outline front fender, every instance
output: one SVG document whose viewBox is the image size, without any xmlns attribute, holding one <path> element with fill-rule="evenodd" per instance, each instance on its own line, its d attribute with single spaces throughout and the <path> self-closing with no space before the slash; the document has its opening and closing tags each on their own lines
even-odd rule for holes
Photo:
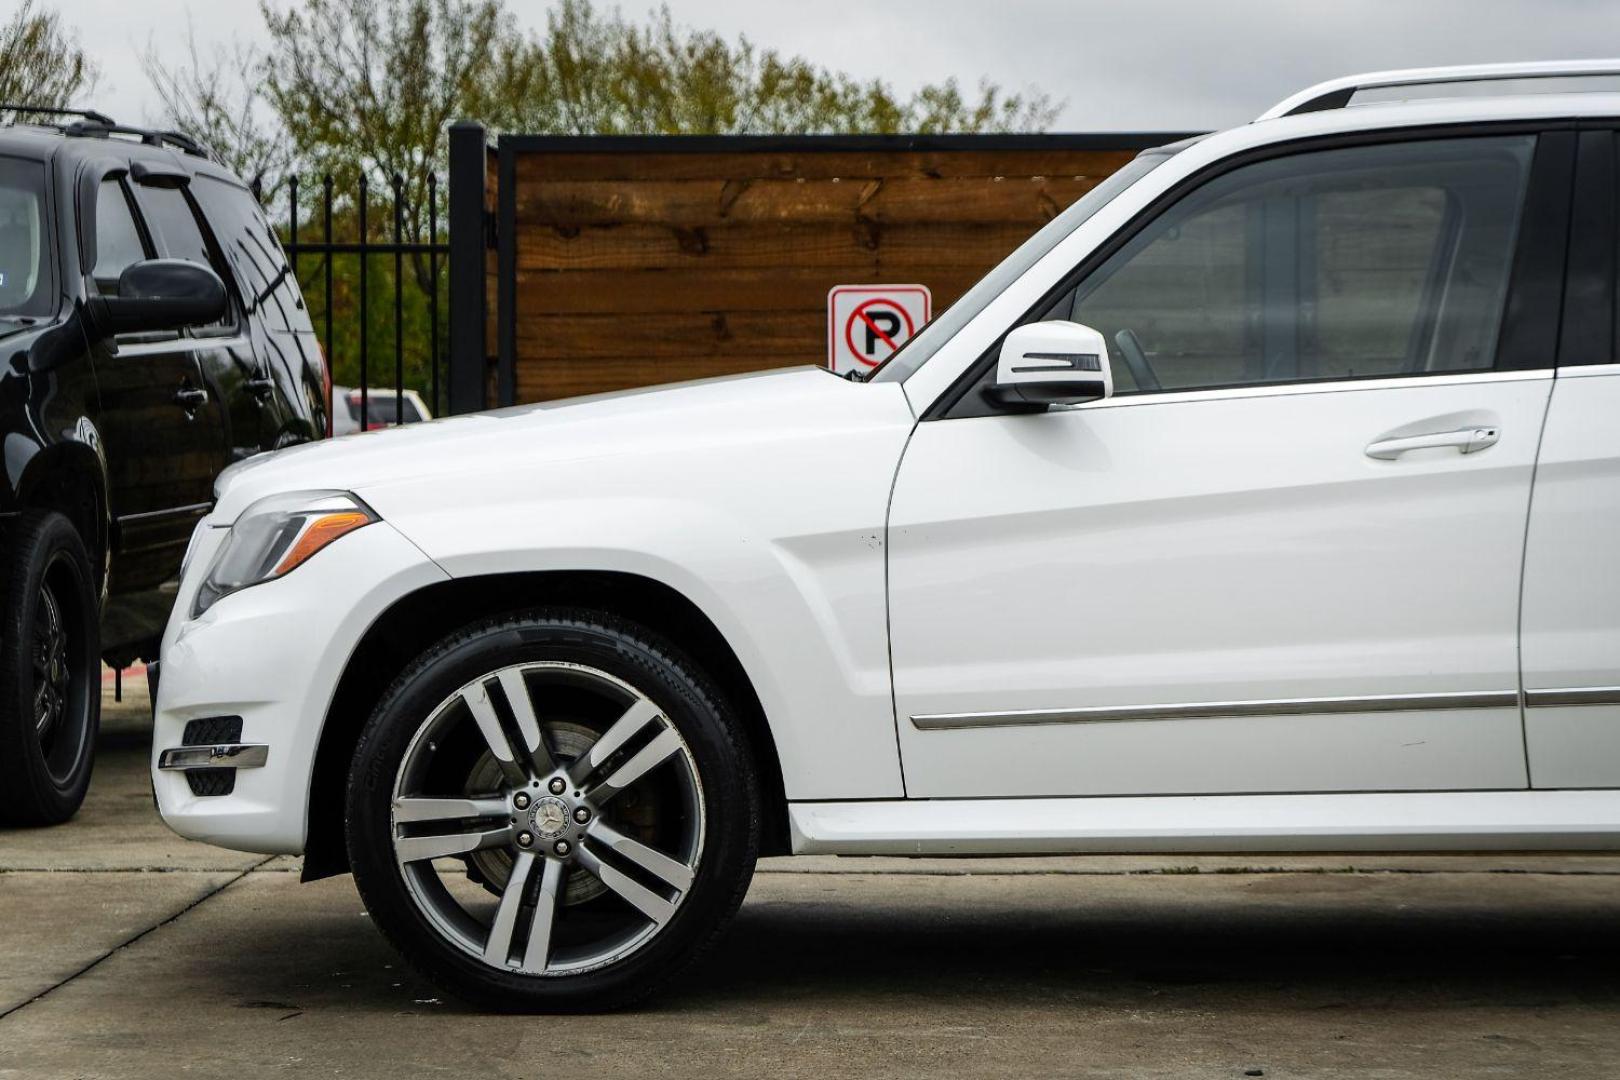
<svg viewBox="0 0 1620 1080">
<path fill-rule="evenodd" d="M 399 483 L 364 489 L 358 494 L 454 578 L 533 571 L 602 571 L 634 574 L 663 583 L 691 600 L 727 639 L 760 699 L 779 754 L 786 794 L 792 800 L 903 797 L 888 664 L 885 589 L 884 519 L 890 483 L 909 428 L 884 425 L 859 436 L 848 460 L 867 462 L 863 469 L 833 470 L 802 445 L 765 444 L 720 465 L 675 450 L 653 462 L 638 454 L 541 467 L 504 468 L 446 483 Z"/>
</svg>

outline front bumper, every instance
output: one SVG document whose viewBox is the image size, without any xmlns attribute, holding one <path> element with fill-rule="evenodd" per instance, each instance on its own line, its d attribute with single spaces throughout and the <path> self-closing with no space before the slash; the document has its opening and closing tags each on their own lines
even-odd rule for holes
<svg viewBox="0 0 1620 1080">
<path fill-rule="evenodd" d="M 183 836 L 230 848 L 265 853 L 300 853 L 306 841 L 311 772 L 327 710 L 349 658 L 369 627 L 397 600 L 421 587 L 448 579 L 443 571 L 385 521 L 366 526 L 329 545 L 289 575 L 225 596 L 198 619 L 189 618 L 194 595 L 227 531 L 206 520 L 199 526 L 162 645 L 160 681 L 155 699 L 152 775 L 159 811 L 169 826 Z M 187 769 L 171 767 L 196 755 L 169 753 L 189 746 L 184 733 L 189 722 L 222 717 L 241 717 L 241 735 L 231 743 L 265 748 L 248 758 L 263 765 L 238 767 L 228 795 L 197 795 L 186 781 Z"/>
</svg>

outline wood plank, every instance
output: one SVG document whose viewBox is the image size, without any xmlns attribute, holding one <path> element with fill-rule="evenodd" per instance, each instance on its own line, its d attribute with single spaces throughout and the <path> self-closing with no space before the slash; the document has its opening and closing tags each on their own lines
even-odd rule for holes
<svg viewBox="0 0 1620 1080">
<path fill-rule="evenodd" d="M 820 307 L 809 310 L 765 312 L 697 312 L 625 315 L 601 314 L 519 318 L 517 325 L 519 355 L 543 361 L 548 356 L 578 361 L 614 356 L 683 357 L 754 355 L 770 361 L 779 353 L 825 355 L 826 311 Z"/>
<path fill-rule="evenodd" d="M 629 318 L 648 313 L 704 311 L 768 311 L 825 306 L 828 291 L 835 285 L 873 283 L 922 283 L 931 289 L 936 314 L 967 290 L 995 261 L 987 257 L 985 266 L 968 269 L 939 269 L 935 267 L 892 268 L 896 274 L 882 280 L 871 274 L 840 275 L 835 268 L 808 270 L 795 267 L 766 269 L 618 270 L 519 270 L 516 291 L 520 318 L 566 314 L 618 314 Z"/>
<path fill-rule="evenodd" d="M 725 225 L 684 229 L 632 224 L 612 227 L 594 227 L 566 233 L 548 229 L 529 229 L 518 236 L 517 265 L 520 270 L 555 269 L 681 269 L 701 267 L 716 269 L 792 267 L 836 269 L 841 277 L 893 273 L 895 267 L 935 266 L 952 270 L 981 269 L 998 261 L 1026 239 L 1032 231 L 1027 226 L 1002 224 L 887 225 L 859 223 L 845 227 L 827 225 L 762 227 Z"/>
<path fill-rule="evenodd" d="M 767 178 L 1029 176 L 1107 176 L 1137 156 L 1135 151 L 1053 150 L 995 151 L 808 151 L 771 153 L 749 152 L 702 153 L 692 152 L 519 154 L 514 164 L 519 186 L 537 179 L 590 181 L 711 179 L 722 180 Z"/>
<path fill-rule="evenodd" d="M 847 223 L 858 217 L 889 224 L 962 222 L 1019 224 L 1033 231 L 1097 185 L 1100 177 L 931 179 L 911 178 L 855 180 L 822 179 L 704 180 L 623 182 L 569 181 L 531 183 L 518 186 L 516 211 L 519 228 L 569 228 L 639 224 L 686 228 L 719 224 Z"/>
</svg>

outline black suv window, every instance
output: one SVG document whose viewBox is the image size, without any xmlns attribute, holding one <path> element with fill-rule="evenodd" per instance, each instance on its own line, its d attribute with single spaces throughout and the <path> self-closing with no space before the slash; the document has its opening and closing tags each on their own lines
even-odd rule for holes
<svg viewBox="0 0 1620 1080">
<path fill-rule="evenodd" d="M 54 299 L 50 282 L 50 255 L 44 203 L 44 168 L 42 163 L 11 158 L 0 158 L 0 317 L 45 315 L 51 311 Z"/>
<path fill-rule="evenodd" d="M 155 240 L 166 257 L 196 262 L 209 267 L 228 282 L 228 271 L 216 259 L 190 201 L 183 190 L 177 187 L 145 186 L 140 189 L 140 202 Z M 235 328 L 236 314 L 228 312 L 224 319 L 202 329 Z"/>
<path fill-rule="evenodd" d="M 297 293 L 293 290 L 287 260 L 271 226 L 254 196 L 247 188 L 199 173 L 194 179 L 192 193 L 210 222 L 246 303 L 253 309 L 260 309 L 287 328 L 307 329 L 307 316 L 300 309 Z"/>
<path fill-rule="evenodd" d="M 125 268 L 148 257 L 125 187 L 119 177 L 110 177 L 101 181 L 96 202 L 96 260 L 92 273 L 98 289 L 105 295 L 116 295 L 120 276 Z"/>
</svg>

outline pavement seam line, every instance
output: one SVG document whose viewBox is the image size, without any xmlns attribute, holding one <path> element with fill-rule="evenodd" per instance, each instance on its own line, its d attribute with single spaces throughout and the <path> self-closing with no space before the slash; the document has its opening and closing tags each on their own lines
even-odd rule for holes
<svg viewBox="0 0 1620 1080">
<path fill-rule="evenodd" d="M 170 924 L 243 879 L 276 857 L 272 855 L 241 871 L 215 888 L 208 891 L 169 916 L 115 945 L 67 976 L 27 1000 L 0 1012 L 0 1022 L 43 999 L 60 988 L 86 974 L 117 953 L 133 945 L 155 931 Z"/>
</svg>

